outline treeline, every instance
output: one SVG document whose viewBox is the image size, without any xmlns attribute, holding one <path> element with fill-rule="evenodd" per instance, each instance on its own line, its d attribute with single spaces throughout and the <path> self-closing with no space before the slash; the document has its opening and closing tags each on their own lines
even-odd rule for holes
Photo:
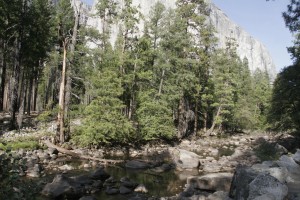
<svg viewBox="0 0 300 200">
<path fill-rule="evenodd" d="M 111 0 L 99 0 L 97 7 L 97 15 L 102 24 L 99 32 L 80 23 L 81 16 L 80 7 L 71 7 L 70 0 L 61 0 L 57 3 L 50 5 L 47 0 L 17 0 L 1 1 L 1 36 L 0 40 L 1 91 L 2 109 L 12 113 L 12 125 L 16 124 L 14 113 L 28 113 L 33 110 L 44 111 L 39 118 L 58 117 L 58 138 L 60 142 L 70 139 L 85 146 L 104 144 L 127 144 L 160 139 L 180 139 L 184 137 L 199 135 L 208 135 L 220 132 L 267 128 L 267 116 L 271 94 L 271 82 L 267 73 L 259 70 L 250 73 L 247 58 L 242 60 L 237 56 L 235 40 L 228 38 L 226 49 L 216 49 L 216 40 L 213 29 L 206 21 L 210 9 L 203 0 L 177 0 L 177 9 L 167 9 L 159 1 L 151 10 L 149 16 L 143 16 L 137 7 L 133 6 L 131 0 L 125 0 L 122 6 Z M 70 123 L 71 118 L 81 118 L 83 124 L 70 134 Z M 112 30 L 116 25 L 118 30 L 116 38 L 112 37 Z M 143 20 L 144 28 L 139 26 Z"/>
</svg>

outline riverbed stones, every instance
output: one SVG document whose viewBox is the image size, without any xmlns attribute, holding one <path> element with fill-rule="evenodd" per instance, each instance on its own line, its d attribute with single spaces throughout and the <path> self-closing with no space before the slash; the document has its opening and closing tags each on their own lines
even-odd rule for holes
<svg viewBox="0 0 300 200">
<path fill-rule="evenodd" d="M 232 173 L 211 173 L 213 174 L 208 174 L 203 176 L 193 177 L 189 177 L 187 180 L 187 185 L 192 188 L 196 189 L 214 191 L 227 191 L 227 193 L 230 189 L 232 179 L 233 175 Z"/>
</svg>

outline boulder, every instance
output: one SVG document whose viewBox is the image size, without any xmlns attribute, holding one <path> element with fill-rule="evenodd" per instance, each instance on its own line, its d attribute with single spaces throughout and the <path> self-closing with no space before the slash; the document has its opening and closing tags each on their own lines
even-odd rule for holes
<svg viewBox="0 0 300 200">
<path fill-rule="evenodd" d="M 286 167 L 270 167 L 269 165 L 261 164 L 256 164 L 251 167 L 258 172 L 262 173 L 266 173 L 272 176 L 277 179 L 282 183 L 286 182 L 288 177 L 289 177 L 289 173 Z"/>
<path fill-rule="evenodd" d="M 127 177 L 122 177 L 120 180 L 122 186 L 124 186 L 128 188 L 135 188 L 138 184 L 135 182 L 131 180 Z"/>
<path fill-rule="evenodd" d="M 111 187 L 107 187 L 107 189 L 105 191 L 106 194 L 111 195 L 115 195 L 120 193 L 119 189 L 117 188 Z"/>
<path fill-rule="evenodd" d="M 99 168 L 97 169 L 93 172 L 91 173 L 90 177 L 93 179 L 97 180 L 101 180 L 103 181 L 109 178 L 110 176 L 108 173 L 107 174 L 103 168 Z"/>
<path fill-rule="evenodd" d="M 285 155 L 283 155 L 283 157 L 282 155 L 278 161 L 276 161 L 276 164 L 281 167 L 286 167 L 289 172 L 291 173 L 300 175 L 300 167 L 295 161 L 293 158 Z"/>
<path fill-rule="evenodd" d="M 148 193 L 148 190 L 144 184 L 139 184 L 134 190 L 135 192 Z"/>
<path fill-rule="evenodd" d="M 198 168 L 200 164 L 200 160 L 199 162 L 200 157 L 195 153 L 185 150 L 181 149 L 177 149 L 173 148 L 175 149 L 170 149 L 170 150 L 172 157 L 173 160 L 176 165 L 176 167 L 179 167 L 185 169 L 189 169 Z"/>
<path fill-rule="evenodd" d="M 78 200 L 97 200 L 95 197 L 91 196 L 85 196 L 83 197 L 82 197 Z"/>
<path fill-rule="evenodd" d="M 282 155 L 288 154 L 288 150 L 283 146 L 277 143 L 276 143 L 275 147 L 277 154 Z"/>
<path fill-rule="evenodd" d="M 120 192 L 120 194 L 128 194 L 132 192 L 132 190 L 124 186 L 121 186 L 119 190 Z"/>
<path fill-rule="evenodd" d="M 292 157 L 295 162 L 300 165 L 300 149 L 297 150 L 297 151 Z"/>
<path fill-rule="evenodd" d="M 284 184 L 280 183 L 276 178 L 267 174 L 259 174 L 249 185 L 249 195 L 247 199 L 249 200 L 253 200 L 257 198 L 263 198 L 260 196 L 265 195 L 269 196 L 272 199 L 274 196 L 274 200 L 285 200 L 288 194 L 288 187 Z"/>
<path fill-rule="evenodd" d="M 237 200 L 243 199 L 247 199 L 249 195 L 249 184 L 258 176 L 259 172 L 258 172 L 253 169 L 249 167 L 242 166 L 238 165 L 236 169 L 233 177 L 230 189 L 229 196 L 234 199 Z"/>
<path fill-rule="evenodd" d="M 72 179 L 65 176 L 61 174 L 57 175 L 56 175 L 52 182 L 53 183 L 50 183 L 46 184 L 41 193 L 43 195 L 47 197 L 56 199 L 57 198 L 66 197 L 69 199 L 75 199 L 80 197 L 85 193 L 85 189 L 84 185 L 77 183 Z"/>
<path fill-rule="evenodd" d="M 73 166 L 67 164 L 63 165 L 57 168 L 63 171 L 70 171 L 75 169 Z"/>
<path fill-rule="evenodd" d="M 39 164 L 34 164 L 34 166 L 28 168 L 26 172 L 26 176 L 30 177 L 37 178 L 41 176 L 41 173 L 43 169 L 41 165 Z"/>
<path fill-rule="evenodd" d="M 220 191 L 218 191 L 210 195 L 205 199 L 207 200 L 230 200 L 232 199 L 228 196 L 228 192 Z"/>
<path fill-rule="evenodd" d="M 137 169 L 147 169 L 151 167 L 148 163 L 138 160 L 130 160 L 132 161 L 127 161 L 125 165 L 126 168 Z"/>
<path fill-rule="evenodd" d="M 171 168 L 172 170 L 172 165 L 168 164 L 166 164 L 166 163 L 162 165 L 154 168 L 152 169 L 151 170 L 157 173 L 162 173 L 170 170 Z"/>
<path fill-rule="evenodd" d="M 190 177 L 187 179 L 187 183 L 188 187 L 190 187 L 194 189 L 206 190 L 213 191 L 227 191 L 227 193 L 230 189 L 230 187 L 232 180 L 233 174 L 229 173 L 214 173 L 212 174 L 208 174 L 203 176 L 197 177 Z"/>
</svg>

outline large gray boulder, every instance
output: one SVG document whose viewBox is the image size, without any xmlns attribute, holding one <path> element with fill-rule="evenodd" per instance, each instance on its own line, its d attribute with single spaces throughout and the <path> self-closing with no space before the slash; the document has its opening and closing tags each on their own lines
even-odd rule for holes
<svg viewBox="0 0 300 200">
<path fill-rule="evenodd" d="M 300 165 L 300 149 L 297 150 L 297 151 L 292 157 L 295 162 Z"/>
<path fill-rule="evenodd" d="M 262 195 L 268 195 L 269 197 L 273 196 L 275 200 L 285 200 L 288 194 L 288 187 L 284 184 L 283 184 L 277 179 L 270 175 L 266 174 L 259 174 L 249 185 L 249 195 L 248 200 L 252 200 L 256 199 L 260 197 L 260 199 Z"/>
<path fill-rule="evenodd" d="M 251 167 L 256 171 L 262 173 L 266 173 L 272 176 L 277 179 L 282 183 L 285 183 L 287 180 L 289 176 L 289 173 L 286 167 L 276 167 L 270 166 L 263 164 L 256 164 Z"/>
<path fill-rule="evenodd" d="M 195 153 L 186 150 L 173 148 L 169 150 L 170 151 L 173 161 L 177 167 L 185 169 L 189 169 L 198 168 L 200 164 L 200 160 L 199 162 L 200 157 Z"/>
<path fill-rule="evenodd" d="M 212 173 L 214 174 L 209 174 L 197 177 L 190 177 L 187 179 L 187 183 L 188 187 L 190 187 L 194 189 L 206 190 L 213 191 L 225 191 L 229 192 L 233 176 L 233 174 L 231 173 Z"/>
<path fill-rule="evenodd" d="M 300 175 L 300 167 L 295 161 L 293 158 L 285 155 L 283 155 L 283 157 L 282 155 L 278 161 L 276 161 L 276 163 L 278 166 L 287 168 L 287 169 L 291 174 L 295 174 Z"/>
<path fill-rule="evenodd" d="M 229 196 L 235 200 L 245 200 L 248 198 L 249 194 L 249 184 L 258 176 L 259 172 L 258 172 L 253 169 L 249 167 L 242 166 L 238 166 L 236 169 L 236 170 L 233 177 L 231 187 L 230 189 Z"/>
</svg>

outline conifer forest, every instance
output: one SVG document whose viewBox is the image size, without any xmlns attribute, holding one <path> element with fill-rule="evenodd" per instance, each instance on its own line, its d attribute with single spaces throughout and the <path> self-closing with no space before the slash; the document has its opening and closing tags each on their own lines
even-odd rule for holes
<svg viewBox="0 0 300 200">
<path fill-rule="evenodd" d="M 52 1 L 44 0 L 0 0 L 0 110 L 10 114 L 8 131 L 22 128 L 23 117 L 38 113 L 38 122 L 57 120 L 57 142 L 62 143 L 69 141 L 87 147 L 103 145 L 115 145 L 136 144 L 154 141 L 171 141 L 189 137 L 206 136 L 216 134 L 238 132 L 245 130 L 300 130 L 299 96 L 299 73 L 298 60 L 299 56 L 298 37 L 296 37 L 295 46 L 288 48 L 294 58 L 294 65 L 285 68 L 280 72 L 275 80 L 271 80 L 267 71 L 258 70 L 254 71 L 249 70 L 247 58 L 240 59 L 236 52 L 236 41 L 229 37 L 225 49 L 217 48 L 214 28 L 205 21 L 210 12 L 204 0 L 177 0 L 175 9 L 167 9 L 159 2 L 153 6 L 147 19 L 130 0 L 125 0 L 122 7 L 112 0 L 100 0 L 97 5 L 97 15 L 101 21 L 102 27 L 100 31 L 96 30 L 81 23 L 80 8 L 72 7 L 69 0 Z M 288 11 L 284 13 L 285 22 L 290 31 L 298 35 L 298 4 L 292 2 Z M 69 122 L 78 118 L 82 124 L 73 128 Z M 112 27 L 117 25 L 118 33 L 112 41 Z M 139 26 L 142 19 L 143 27 Z"/>
</svg>

